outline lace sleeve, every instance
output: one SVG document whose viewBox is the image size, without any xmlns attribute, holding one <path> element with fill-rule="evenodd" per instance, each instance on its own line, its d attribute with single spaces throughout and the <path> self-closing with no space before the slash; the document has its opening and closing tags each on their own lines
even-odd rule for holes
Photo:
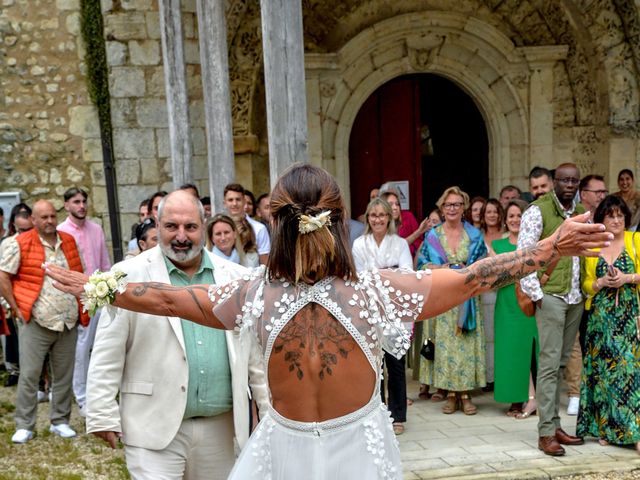
<svg viewBox="0 0 640 480">
<path fill-rule="evenodd" d="M 255 293 L 260 283 L 259 279 L 264 271 L 262 267 L 253 270 L 247 275 L 223 285 L 216 285 L 214 284 L 209 287 L 209 295 L 210 299 L 213 304 L 213 313 L 227 329 L 240 331 L 245 328 L 249 328 L 254 324 L 254 320 L 261 315 L 263 306 L 260 299 Z"/>
<path fill-rule="evenodd" d="M 371 293 L 374 297 L 374 302 L 370 302 L 370 308 L 373 318 L 377 318 L 380 329 L 380 339 L 383 349 L 399 358 L 406 353 L 410 345 L 410 340 L 412 325 L 422 310 L 424 303 L 428 300 L 431 284 L 430 270 L 415 272 L 409 270 L 397 269 L 395 270 L 384 270 L 368 272 Z"/>
</svg>

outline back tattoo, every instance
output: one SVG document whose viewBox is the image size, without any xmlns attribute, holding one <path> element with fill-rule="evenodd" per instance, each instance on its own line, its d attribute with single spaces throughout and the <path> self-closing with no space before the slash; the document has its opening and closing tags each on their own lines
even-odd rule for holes
<svg viewBox="0 0 640 480">
<path fill-rule="evenodd" d="M 295 373 L 298 379 L 302 380 L 304 376 L 302 361 L 306 352 L 311 359 L 318 354 L 320 361 L 320 369 L 318 376 L 320 380 L 324 380 L 326 375 L 332 375 L 340 357 L 346 359 L 348 355 L 355 347 L 355 341 L 338 320 L 333 318 L 324 308 L 316 304 L 312 303 L 307 305 L 290 320 L 280 333 L 274 342 L 273 353 L 278 354 L 284 352 L 284 361 L 289 364 L 288 370 Z"/>
</svg>

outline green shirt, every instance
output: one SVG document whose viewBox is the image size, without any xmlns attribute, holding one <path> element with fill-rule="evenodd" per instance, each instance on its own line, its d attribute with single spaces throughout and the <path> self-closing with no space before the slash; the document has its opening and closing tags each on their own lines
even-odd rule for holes
<svg viewBox="0 0 640 480">
<path fill-rule="evenodd" d="M 181 320 L 188 365 L 188 381 L 187 400 L 184 418 L 189 418 L 203 416 L 214 416 L 230 411 L 232 407 L 231 375 L 225 335 L 225 331 L 203 326 L 186 320 Z M 208 285 L 214 283 L 214 277 L 213 266 L 207 254 L 203 251 L 201 264 L 197 271 L 191 279 L 164 256 L 170 280 L 172 286 L 182 286 L 202 284 Z"/>
</svg>

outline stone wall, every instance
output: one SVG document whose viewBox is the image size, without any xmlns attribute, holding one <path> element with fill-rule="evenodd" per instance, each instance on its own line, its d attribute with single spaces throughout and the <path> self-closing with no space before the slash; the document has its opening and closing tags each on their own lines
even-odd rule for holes
<svg viewBox="0 0 640 480">
<path fill-rule="evenodd" d="M 0 191 L 20 191 L 21 199 L 31 204 L 38 198 L 50 198 L 58 209 L 62 207 L 61 194 L 70 186 L 80 186 L 91 191 L 94 202 L 102 194 L 94 191 L 90 174 L 102 160 L 96 111 L 90 104 L 84 79 L 83 46 L 80 36 L 79 0 L 3 0 L 0 12 Z M 96 205 L 98 216 L 103 212 L 102 206 Z"/>
</svg>

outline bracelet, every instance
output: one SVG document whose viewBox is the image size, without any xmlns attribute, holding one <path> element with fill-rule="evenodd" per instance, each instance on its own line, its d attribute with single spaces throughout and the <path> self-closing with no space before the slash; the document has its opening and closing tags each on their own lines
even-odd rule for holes
<svg viewBox="0 0 640 480">
<path fill-rule="evenodd" d="M 116 293 L 122 293 L 126 290 L 127 282 L 125 278 L 127 274 L 118 270 L 107 272 L 101 272 L 97 270 L 89 277 L 89 281 L 84 286 L 84 293 L 82 300 L 84 310 L 89 312 L 92 317 L 97 310 L 103 306 L 111 304 L 115 301 L 115 297 Z"/>
<path fill-rule="evenodd" d="M 636 282 L 636 274 L 634 274 L 636 273 L 632 274 L 632 278 L 631 283 L 635 284 Z"/>
</svg>

